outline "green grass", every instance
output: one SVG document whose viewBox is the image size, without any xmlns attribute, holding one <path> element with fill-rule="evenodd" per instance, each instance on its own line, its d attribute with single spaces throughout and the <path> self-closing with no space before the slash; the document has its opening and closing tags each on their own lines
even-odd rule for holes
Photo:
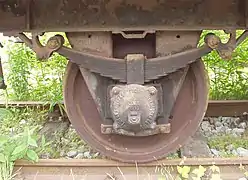
<svg viewBox="0 0 248 180">
<path fill-rule="evenodd" d="M 227 100 L 234 99 L 239 100 L 244 99 L 248 99 L 248 87 L 247 83 L 248 75 L 248 41 L 247 39 L 234 51 L 232 60 L 226 61 L 220 58 L 216 51 L 212 52 L 203 58 L 205 64 L 207 69 L 210 80 L 210 99 L 217 100 Z M 226 42 L 228 37 L 223 31 L 213 31 L 219 36 L 220 36 L 224 43 Z M 203 36 L 210 31 L 205 31 L 202 36 Z M 242 31 L 238 31 L 238 35 L 240 35 Z M 202 38 L 201 41 L 202 44 Z"/>
</svg>

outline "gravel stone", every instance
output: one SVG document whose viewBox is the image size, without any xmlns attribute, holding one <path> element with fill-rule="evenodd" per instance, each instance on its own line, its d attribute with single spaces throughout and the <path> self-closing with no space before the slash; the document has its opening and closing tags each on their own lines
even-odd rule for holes
<svg viewBox="0 0 248 180">
<path fill-rule="evenodd" d="M 238 149 L 237 147 L 237 152 L 239 156 L 243 157 L 247 157 L 248 155 L 248 150 L 244 148 L 240 147 Z"/>
<path fill-rule="evenodd" d="M 97 152 L 93 155 L 93 157 L 97 157 L 101 154 L 98 152 Z"/>
<path fill-rule="evenodd" d="M 230 125 L 230 124 L 232 120 L 230 117 L 222 117 L 222 122 L 226 123 Z"/>
<path fill-rule="evenodd" d="M 211 131 L 206 131 L 208 132 L 204 132 L 204 136 L 207 137 L 211 137 L 213 135 Z"/>
<path fill-rule="evenodd" d="M 247 125 L 246 122 L 241 122 L 238 127 L 238 128 L 245 129 L 246 129 Z"/>
<path fill-rule="evenodd" d="M 92 157 L 89 151 L 87 151 L 83 153 L 84 157 L 89 158 L 89 159 L 92 158 Z"/>
<path fill-rule="evenodd" d="M 28 122 L 26 120 L 22 119 L 19 124 L 22 125 L 26 124 Z"/>
<path fill-rule="evenodd" d="M 238 150 L 233 149 L 232 151 L 232 155 L 237 156 L 239 156 L 238 152 L 236 151 Z"/>
<path fill-rule="evenodd" d="M 232 130 L 233 135 L 237 134 L 235 135 L 240 136 L 245 132 L 245 129 L 235 128 Z"/>
<path fill-rule="evenodd" d="M 219 157 L 220 153 L 218 150 L 214 149 L 210 149 L 211 151 L 214 155 L 214 156 Z"/>
<path fill-rule="evenodd" d="M 62 150 L 60 153 L 60 157 L 62 157 L 66 156 L 66 153 Z"/>
<path fill-rule="evenodd" d="M 215 126 L 214 125 L 210 125 L 211 129 L 211 130 L 215 130 Z"/>
<path fill-rule="evenodd" d="M 218 133 L 218 131 L 217 130 L 213 130 L 211 131 L 213 135 L 217 135 Z"/>
<path fill-rule="evenodd" d="M 233 119 L 232 119 L 230 124 L 231 128 L 237 128 L 240 123 L 241 119 L 240 121 L 240 118 L 235 118 Z"/>
<path fill-rule="evenodd" d="M 226 127 L 224 126 L 219 126 L 221 127 L 216 127 L 216 130 L 218 134 L 220 134 L 225 133 L 226 129 Z"/>
<path fill-rule="evenodd" d="M 68 157 L 73 158 L 77 156 L 78 154 L 78 152 L 76 151 L 69 151 L 67 154 Z"/>
<path fill-rule="evenodd" d="M 210 150 L 208 145 L 207 144 L 206 140 L 202 135 L 197 132 L 196 133 L 193 137 L 190 137 L 187 143 L 182 147 L 180 151 L 181 155 L 181 157 L 186 157 L 190 158 L 195 157 L 212 157 L 212 154 Z"/>
<path fill-rule="evenodd" d="M 209 118 L 209 123 L 212 125 L 214 125 L 215 121 L 214 118 Z"/>
<path fill-rule="evenodd" d="M 74 158 L 77 159 L 83 159 L 84 158 L 84 154 L 82 153 L 78 153 L 76 157 Z"/>
<path fill-rule="evenodd" d="M 227 128 L 225 132 L 227 134 L 231 134 L 232 133 L 232 129 L 228 128 Z"/>
<path fill-rule="evenodd" d="M 215 123 L 215 127 L 222 127 L 223 125 L 220 121 L 216 121 Z"/>
<path fill-rule="evenodd" d="M 229 127 L 229 124 L 226 122 L 225 122 L 222 124 L 226 127 Z"/>
<path fill-rule="evenodd" d="M 234 146 L 231 144 L 229 145 L 225 148 L 229 151 L 230 151 L 234 150 Z"/>
<path fill-rule="evenodd" d="M 210 131 L 211 129 L 209 121 L 203 121 L 201 125 L 202 130 L 206 132 Z"/>
<path fill-rule="evenodd" d="M 48 153 L 43 153 L 45 154 L 41 154 L 40 157 L 42 159 L 50 159 L 51 157 L 52 156 Z"/>
<path fill-rule="evenodd" d="M 247 178 L 243 177 L 241 178 L 237 179 L 239 180 L 247 180 Z"/>
<path fill-rule="evenodd" d="M 223 121 L 223 117 L 219 116 L 221 117 L 217 117 L 216 120 L 217 121 Z"/>
</svg>

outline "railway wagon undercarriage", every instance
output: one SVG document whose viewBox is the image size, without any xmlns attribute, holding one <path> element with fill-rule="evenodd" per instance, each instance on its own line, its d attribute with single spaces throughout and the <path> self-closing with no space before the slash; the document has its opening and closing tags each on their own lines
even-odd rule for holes
<svg viewBox="0 0 248 180">
<path fill-rule="evenodd" d="M 164 157 L 184 144 L 189 137 L 195 133 L 204 116 L 207 107 L 208 97 L 208 78 L 201 57 L 206 55 L 212 51 L 217 51 L 222 60 L 230 60 L 236 47 L 245 40 L 248 34 L 248 0 L 242 0 L 89 0 L 0 0 L 0 32 L 7 36 L 14 36 L 19 38 L 36 53 L 38 58 L 42 60 L 47 59 L 55 52 L 67 58 L 68 64 L 64 81 L 64 100 L 68 117 L 82 139 L 99 152 L 113 159 L 125 162 L 146 162 L 156 160 Z M 228 42 L 224 43 L 213 32 L 204 36 L 204 45 L 198 46 L 201 34 L 204 29 L 213 30 L 223 30 L 230 36 Z M 45 45 L 40 44 L 39 37 L 48 32 L 64 32 L 71 46 L 65 46 L 64 36 L 56 35 L 50 38 Z M 244 30 L 240 36 L 236 35 L 236 30 Z M 27 33 L 33 34 L 29 37 Z"/>
</svg>

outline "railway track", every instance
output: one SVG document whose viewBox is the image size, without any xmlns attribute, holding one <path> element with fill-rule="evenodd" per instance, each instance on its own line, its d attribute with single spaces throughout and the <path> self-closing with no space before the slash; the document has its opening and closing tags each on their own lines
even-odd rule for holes
<svg viewBox="0 0 248 180">
<path fill-rule="evenodd" d="M 31 180 L 168 180 L 174 180 L 179 173 L 178 172 L 177 167 L 190 167 L 190 176 L 196 176 L 192 172 L 202 166 L 206 169 L 205 174 L 203 179 L 211 179 L 213 174 L 220 175 L 221 180 L 237 180 L 244 177 L 246 172 L 248 172 L 248 158 L 187 158 L 183 159 L 179 159 L 155 161 L 151 163 L 141 164 L 129 164 L 103 159 L 56 159 L 42 159 L 37 163 L 32 163 L 25 161 L 16 161 L 14 172 L 17 172 L 15 179 L 20 180 L 20 179 Z M 243 113 L 248 111 L 248 101 L 210 101 L 208 107 L 206 114 L 206 116 L 236 116 L 243 115 Z M 14 107 L 24 107 L 49 106 L 41 102 L 9 102 L 7 106 Z M 7 105 L 2 100 L 0 103 L 0 107 L 4 108 Z M 212 171 L 220 169 L 220 172 L 216 171 Z"/>
<path fill-rule="evenodd" d="M 206 113 L 205 115 L 209 117 L 212 116 L 240 116 L 244 114 L 246 112 L 248 112 L 248 100 L 220 100 L 214 101 L 216 100 L 210 100 L 208 104 L 208 108 Z M 0 100 L 0 108 L 11 107 L 43 107 L 48 108 L 49 106 L 49 104 L 44 102 L 36 101 L 12 101 L 8 102 Z"/>
<path fill-rule="evenodd" d="M 36 180 L 106 180 L 170 180 L 175 179 L 176 175 L 178 175 L 177 166 L 184 167 L 182 166 L 191 167 L 191 172 L 195 169 L 199 169 L 200 165 L 206 168 L 204 179 L 211 179 L 213 174 L 219 174 L 221 179 L 226 180 L 237 180 L 244 177 L 245 172 L 248 167 L 248 158 L 239 158 L 225 159 L 202 158 L 198 159 L 187 159 L 165 160 L 157 161 L 146 164 L 128 164 L 107 160 L 91 159 L 93 160 L 65 160 L 61 159 L 53 160 L 40 160 L 38 163 L 34 164 L 24 161 L 18 161 L 15 166 L 15 171 L 18 171 L 18 175 L 15 179 Z M 189 173 L 191 178 L 192 174 L 193 173 Z M 243 170 L 240 168 L 243 167 Z M 218 171 L 219 168 L 220 174 Z"/>
</svg>

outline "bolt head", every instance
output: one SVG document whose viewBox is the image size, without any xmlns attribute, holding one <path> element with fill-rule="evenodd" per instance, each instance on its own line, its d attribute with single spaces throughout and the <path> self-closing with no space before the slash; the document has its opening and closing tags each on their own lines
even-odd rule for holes
<svg viewBox="0 0 248 180">
<path fill-rule="evenodd" d="M 230 60 L 232 57 L 232 52 L 228 50 L 222 50 L 220 53 L 220 55 L 223 59 L 228 60 Z"/>
<path fill-rule="evenodd" d="M 47 45 L 47 47 L 50 49 L 56 49 L 63 45 L 64 41 L 63 43 L 63 37 L 59 35 L 57 35 L 52 37 L 48 40 Z"/>
<path fill-rule="evenodd" d="M 106 127 L 105 132 L 108 134 L 112 133 L 112 128 L 107 128 Z"/>
<path fill-rule="evenodd" d="M 58 46 L 58 42 L 55 40 L 52 40 L 48 41 L 47 45 L 50 49 L 54 49 Z"/>
<path fill-rule="evenodd" d="M 157 89 L 154 87 L 149 87 L 148 92 L 149 90 L 150 95 L 155 95 L 157 93 Z"/>
<path fill-rule="evenodd" d="M 111 92 L 112 92 L 113 95 L 118 95 L 120 93 L 121 89 L 118 87 L 113 87 Z"/>
<path fill-rule="evenodd" d="M 220 41 L 219 37 L 215 36 L 210 36 L 207 42 L 208 46 L 213 49 L 216 49 L 220 43 Z"/>
</svg>

